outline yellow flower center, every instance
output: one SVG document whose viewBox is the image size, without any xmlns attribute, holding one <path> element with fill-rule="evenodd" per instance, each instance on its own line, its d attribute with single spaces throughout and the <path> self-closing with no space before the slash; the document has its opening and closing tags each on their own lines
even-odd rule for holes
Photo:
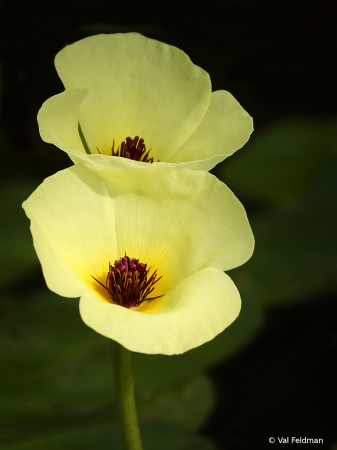
<svg viewBox="0 0 337 450">
<path fill-rule="evenodd" d="M 109 262 L 109 270 L 106 281 L 106 286 L 92 276 L 96 282 L 100 284 L 103 288 L 107 290 L 111 302 L 124 307 L 133 309 L 136 308 L 145 301 L 152 300 L 163 296 L 165 294 L 155 297 L 148 298 L 150 294 L 154 289 L 154 284 L 158 282 L 162 277 L 157 278 L 157 270 L 148 278 L 148 274 L 151 268 L 147 269 L 147 264 L 139 263 L 139 260 L 134 258 L 130 259 L 125 252 L 125 256 L 119 260 L 116 260 L 113 267 Z"/>
</svg>

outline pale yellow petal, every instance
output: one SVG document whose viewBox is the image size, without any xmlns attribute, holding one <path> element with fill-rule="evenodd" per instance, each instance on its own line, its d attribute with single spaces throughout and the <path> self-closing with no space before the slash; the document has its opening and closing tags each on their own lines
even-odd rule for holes
<svg viewBox="0 0 337 450">
<path fill-rule="evenodd" d="M 72 267 L 68 267 L 61 257 L 58 255 L 57 248 L 49 243 L 37 224 L 33 218 L 31 225 L 31 231 L 33 238 L 34 247 L 40 262 L 45 280 L 48 288 L 59 295 L 66 297 L 78 297 L 86 293 L 92 293 L 90 288 L 79 279 Z M 24 202 L 24 208 L 27 208 L 27 215 L 29 215 L 29 206 Z"/>
<path fill-rule="evenodd" d="M 67 150 L 68 155 L 74 163 L 81 163 L 98 175 L 100 171 L 107 170 L 120 170 L 143 169 L 148 169 L 150 164 L 121 157 L 114 157 L 106 155 L 93 154 L 91 155 L 71 150 Z M 176 164 L 163 161 L 159 162 L 155 162 L 150 165 L 152 167 L 182 168 L 186 168 L 192 170 L 202 170 L 209 171 L 225 158 L 221 155 L 204 160 L 194 161 L 190 161 Z"/>
<path fill-rule="evenodd" d="M 90 155 L 71 150 L 68 150 L 67 152 L 71 159 L 75 164 L 80 163 L 84 165 L 96 174 L 98 175 L 101 170 L 127 170 L 144 168 L 148 168 L 149 164 L 150 163 L 146 163 L 125 158 L 121 157 L 95 154 Z M 153 163 L 152 166 L 165 165 L 165 166 L 176 167 L 176 164 L 162 163 Z"/>
<path fill-rule="evenodd" d="M 248 260 L 253 253 L 254 239 L 243 206 L 230 190 L 214 176 L 207 172 L 149 166 L 149 168 L 130 171 L 101 171 L 100 175 L 112 199 L 116 220 L 116 232 L 119 254 L 127 253 L 130 257 L 134 257 L 158 271 L 158 275 L 164 277 L 158 282 L 155 294 L 160 295 L 177 282 L 197 271 L 209 266 L 224 270 L 235 268 Z"/>
<path fill-rule="evenodd" d="M 80 311 L 85 323 L 101 334 L 115 340 L 131 350 L 147 353 L 179 354 L 209 341 L 235 320 L 240 311 L 240 297 L 232 281 L 221 270 L 243 263 L 250 256 L 253 246 L 253 237 L 243 207 L 226 186 L 207 172 L 150 166 L 146 169 L 101 172 L 102 180 L 87 168 L 79 164 L 58 173 L 46 180 L 23 205 L 27 215 L 31 220 L 35 247 L 41 262 L 48 286 L 60 295 L 81 296 Z M 109 265 L 125 253 L 151 266 L 150 274 L 156 269 L 161 278 L 151 296 L 165 295 L 150 302 L 143 303 L 136 311 L 109 303 L 106 290 L 90 277 L 93 276 L 104 284 Z"/>
<path fill-rule="evenodd" d="M 103 184 L 95 174 L 81 165 L 76 165 L 46 179 L 28 199 L 23 205 L 24 210 L 31 221 L 35 247 L 41 262 L 48 285 L 52 286 L 52 290 L 63 296 L 69 291 L 64 288 L 64 284 L 69 282 L 69 290 L 72 296 L 79 296 L 83 294 L 83 290 L 75 290 L 80 286 L 84 285 L 97 291 L 98 296 L 104 294 L 104 289 L 98 289 L 99 285 L 93 280 L 92 276 L 104 282 L 107 274 L 109 261 L 113 262 L 118 259 L 115 229 L 115 219 L 111 201 Z M 68 276 L 63 274 L 73 272 L 74 277 Z M 60 267 L 59 272 L 56 265 Z"/>
<path fill-rule="evenodd" d="M 39 111 L 37 119 L 38 119 L 39 129 L 41 137 L 45 142 L 51 143 L 63 150 L 67 151 L 71 149 L 77 152 L 86 153 L 78 131 L 79 117 L 79 107 L 89 90 L 85 88 L 75 88 L 67 90 L 62 93 L 50 98 L 44 103 Z"/>
<path fill-rule="evenodd" d="M 81 163 L 97 174 L 103 170 L 119 170 L 142 169 L 147 169 L 150 164 L 119 157 L 114 157 L 105 155 L 93 154 L 91 155 L 78 152 L 74 150 L 66 150 L 71 159 L 75 163 Z M 152 167 L 158 166 L 176 168 L 185 168 L 193 170 L 204 170 L 209 171 L 225 158 L 221 155 L 204 160 L 190 161 L 176 164 L 162 161 L 151 164 Z"/>
<path fill-rule="evenodd" d="M 171 164 L 172 167 L 174 165 L 179 168 L 184 168 L 192 170 L 202 170 L 209 171 L 213 168 L 224 159 L 222 155 L 218 155 L 204 160 L 189 161 L 176 164 L 172 163 Z"/>
<path fill-rule="evenodd" d="M 253 130 L 253 121 L 250 116 L 230 93 L 226 91 L 216 91 L 212 93 L 208 110 L 202 122 L 192 135 L 167 161 L 175 163 L 203 160 L 211 158 L 218 155 L 222 156 L 221 160 L 231 155 L 237 150 L 241 148 L 248 140 Z"/>
<path fill-rule="evenodd" d="M 160 299 L 155 300 L 141 310 L 133 311 L 120 306 L 102 302 L 93 296 L 85 295 L 80 299 L 80 313 L 83 320 L 86 324 L 100 334 L 118 342 L 130 350 L 150 354 L 163 354 L 167 355 L 180 354 L 211 340 L 220 333 L 236 319 L 240 311 L 241 303 L 240 296 L 232 280 L 225 273 L 213 268 L 205 268 L 185 279 L 171 289 Z"/>
<path fill-rule="evenodd" d="M 128 136 L 141 136 L 155 160 L 166 161 L 192 134 L 201 122 L 208 108 L 211 92 L 211 83 L 207 73 L 193 64 L 184 52 L 172 46 L 145 37 L 136 33 L 125 34 L 99 35 L 86 38 L 66 47 L 57 54 L 55 61 L 56 68 L 62 81 L 67 89 L 74 87 L 87 87 L 90 92 L 80 106 L 80 124 L 91 152 L 96 153 L 96 146 L 102 154 L 110 154 L 113 139 L 118 146 Z"/>
</svg>

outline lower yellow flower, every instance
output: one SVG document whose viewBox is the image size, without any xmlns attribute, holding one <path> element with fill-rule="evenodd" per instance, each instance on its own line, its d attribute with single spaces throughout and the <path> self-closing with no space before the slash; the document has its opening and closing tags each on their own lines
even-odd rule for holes
<svg viewBox="0 0 337 450">
<path fill-rule="evenodd" d="M 209 341 L 231 324 L 239 314 L 241 303 L 239 293 L 231 280 L 223 271 L 239 266 L 250 258 L 254 245 L 254 239 L 243 206 L 226 186 L 207 172 L 149 166 L 148 168 L 116 171 L 101 171 L 99 176 L 79 163 L 56 174 L 45 180 L 23 205 L 30 220 L 34 243 L 48 287 L 59 295 L 70 297 L 80 297 L 80 311 L 83 321 L 97 332 L 120 343 L 129 350 L 146 353 L 179 354 Z"/>
</svg>

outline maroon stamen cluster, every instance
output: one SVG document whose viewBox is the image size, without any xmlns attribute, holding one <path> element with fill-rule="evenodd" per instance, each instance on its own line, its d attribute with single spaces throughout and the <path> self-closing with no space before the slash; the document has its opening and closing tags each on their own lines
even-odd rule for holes
<svg viewBox="0 0 337 450">
<path fill-rule="evenodd" d="M 153 163 L 153 157 L 149 158 L 149 154 L 150 150 L 146 152 L 146 148 L 144 143 L 144 139 L 139 139 L 139 136 L 135 136 L 134 140 L 133 138 L 127 137 L 125 142 L 122 142 L 121 147 L 114 151 L 114 140 L 113 145 L 111 150 L 112 152 L 112 156 L 118 156 L 138 161 L 145 162 Z"/>
<path fill-rule="evenodd" d="M 144 143 L 144 139 L 140 139 L 138 138 L 140 137 L 136 136 L 133 140 L 129 137 L 126 138 L 126 150 L 130 155 L 130 159 L 137 160 L 139 160 L 140 155 L 144 153 L 146 150 L 145 144 Z"/>
<path fill-rule="evenodd" d="M 149 294 L 154 290 L 154 284 L 158 282 L 161 278 L 156 279 L 157 271 L 156 271 L 148 278 L 148 273 L 151 268 L 147 269 L 147 265 L 139 262 L 139 260 L 134 258 L 130 259 L 125 253 L 125 256 L 119 260 L 115 262 L 113 267 L 109 262 L 109 270 L 106 281 L 106 286 L 93 277 L 103 288 L 107 290 L 112 303 L 128 308 L 133 307 L 138 307 L 142 302 L 155 299 L 163 296 L 164 295 L 148 298 Z"/>
</svg>

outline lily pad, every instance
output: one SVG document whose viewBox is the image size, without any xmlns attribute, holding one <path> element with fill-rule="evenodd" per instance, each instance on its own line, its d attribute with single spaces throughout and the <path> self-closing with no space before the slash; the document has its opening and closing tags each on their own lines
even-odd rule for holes
<svg viewBox="0 0 337 450">
<path fill-rule="evenodd" d="M 249 217 L 256 241 L 256 247 L 253 257 L 247 264 L 231 273 L 235 281 L 247 287 L 263 304 L 273 304 L 299 300 L 307 296 L 323 291 L 328 291 L 335 283 L 337 272 L 337 242 L 336 238 L 337 208 L 336 200 L 337 192 L 337 161 L 332 160 L 329 167 L 323 172 L 320 180 L 302 199 L 299 203 L 273 211 Z"/>
<path fill-rule="evenodd" d="M 325 166 L 336 151 L 336 120 L 323 121 L 295 118 L 273 123 L 254 133 L 248 143 L 238 152 L 215 169 L 214 173 L 231 187 L 235 192 L 243 194 L 249 198 L 257 199 L 274 204 L 288 204 L 294 202 L 320 175 Z"/>
</svg>

